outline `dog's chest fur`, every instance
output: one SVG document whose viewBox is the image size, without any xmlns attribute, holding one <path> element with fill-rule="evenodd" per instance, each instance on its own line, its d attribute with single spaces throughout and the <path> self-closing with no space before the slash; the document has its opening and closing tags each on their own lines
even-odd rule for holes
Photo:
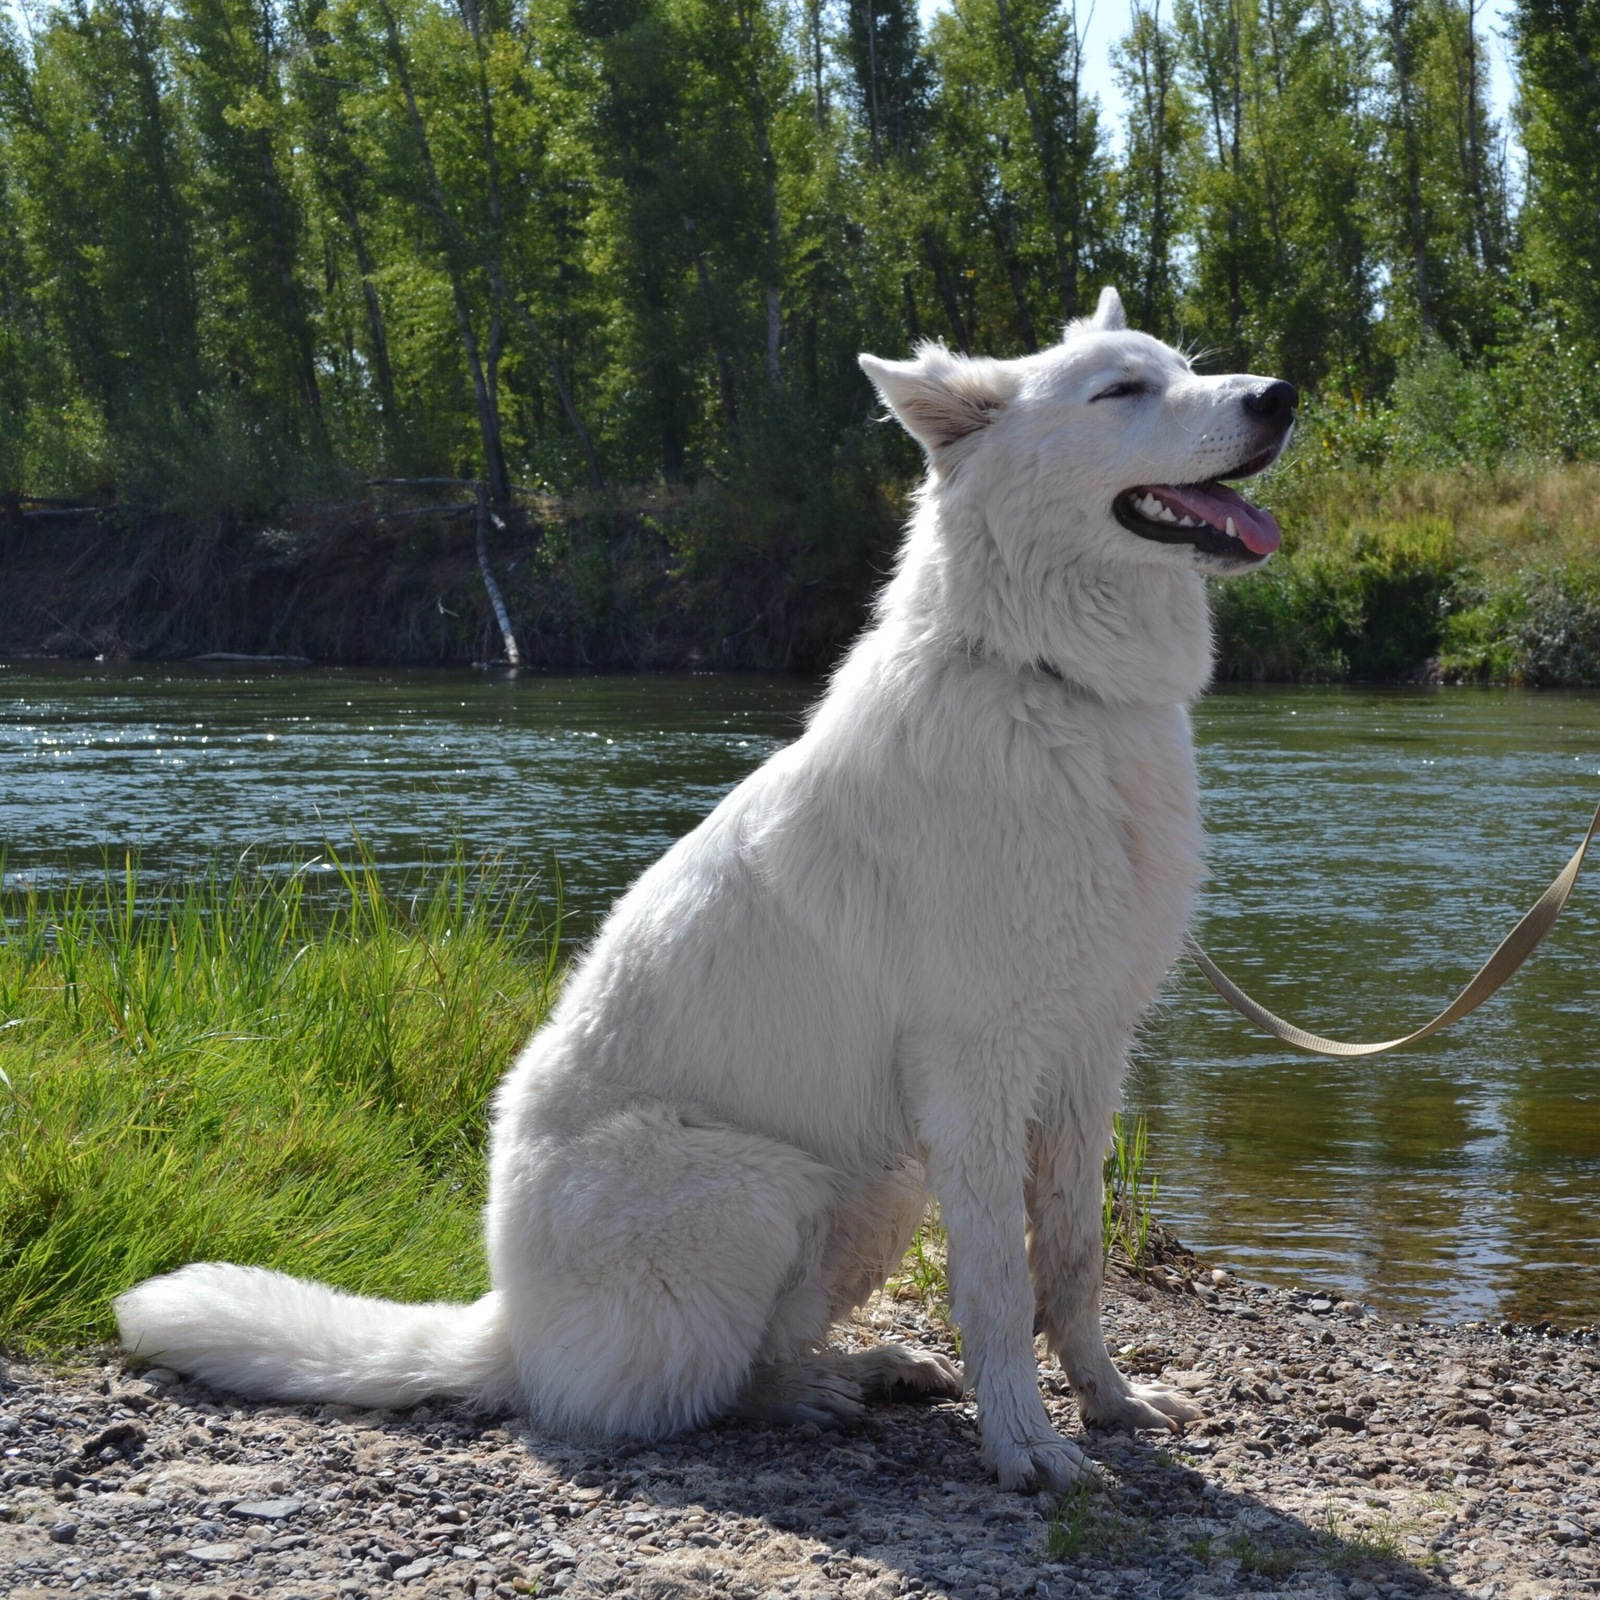
<svg viewBox="0 0 1600 1600">
<path fill-rule="evenodd" d="M 885 824 L 870 849 L 902 884 L 906 903 L 893 922 L 909 945 L 907 978 L 920 1006 L 942 1006 L 936 995 L 955 996 L 966 1019 L 985 1016 L 992 1027 L 1054 1036 L 1087 1030 L 1125 1040 L 1177 953 L 1201 861 L 1201 837 L 1187 713 L 1181 705 L 1111 706 L 1043 675 L 957 663 L 930 687 L 929 705 L 904 707 L 905 763 L 880 757 L 863 781 L 877 786 Z"/>
</svg>

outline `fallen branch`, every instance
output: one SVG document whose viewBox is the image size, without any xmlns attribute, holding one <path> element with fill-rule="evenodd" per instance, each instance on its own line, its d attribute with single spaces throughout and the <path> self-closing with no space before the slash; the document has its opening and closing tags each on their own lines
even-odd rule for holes
<svg viewBox="0 0 1600 1600">
<path fill-rule="evenodd" d="M 485 485 L 479 481 L 476 486 L 477 538 L 477 553 L 484 584 L 504 641 L 507 663 L 514 671 L 521 667 L 521 656 L 503 597 L 490 565 L 487 542 L 487 525 L 488 521 L 487 492 Z"/>
</svg>

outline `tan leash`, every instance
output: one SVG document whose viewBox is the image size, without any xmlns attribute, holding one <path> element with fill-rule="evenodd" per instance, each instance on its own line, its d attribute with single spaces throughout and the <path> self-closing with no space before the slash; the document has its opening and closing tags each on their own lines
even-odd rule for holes
<svg viewBox="0 0 1600 1600">
<path fill-rule="evenodd" d="M 1363 1057 L 1394 1050 L 1429 1037 L 1470 1013 L 1496 992 L 1527 960 L 1556 922 L 1567 901 L 1581 869 L 1588 846 L 1600 827 L 1600 809 L 1598 805 L 1585 836 L 1563 870 L 1500 944 L 1468 984 L 1445 1010 L 1417 1030 L 1398 1038 L 1372 1043 L 1352 1043 L 1330 1039 L 1310 1032 L 1284 1020 L 1245 994 L 1211 959 L 1192 936 L 1185 935 L 1184 949 L 1220 995 L 1238 1012 L 1267 1033 L 1301 1050 L 1333 1057 Z"/>
</svg>

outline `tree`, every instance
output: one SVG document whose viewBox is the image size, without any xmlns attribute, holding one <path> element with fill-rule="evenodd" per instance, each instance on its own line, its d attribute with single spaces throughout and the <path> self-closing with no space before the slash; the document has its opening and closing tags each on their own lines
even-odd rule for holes
<svg viewBox="0 0 1600 1600">
<path fill-rule="evenodd" d="M 1522 74 L 1521 130 L 1528 157 L 1527 197 L 1522 212 L 1526 270 L 1541 293 L 1570 317 L 1580 338 L 1592 349 L 1600 346 L 1600 168 L 1600 0 L 1518 0 L 1513 16 L 1513 37 Z"/>
<path fill-rule="evenodd" d="M 1376 264 L 1370 244 L 1367 199 L 1371 178 L 1370 37 L 1356 4 L 1331 0 L 1180 0 L 1177 14 L 1182 85 L 1201 108 L 1207 139 L 1195 148 L 1186 180 L 1195 196 L 1194 271 L 1181 305 L 1185 328 L 1230 366 L 1286 372 L 1311 385 L 1327 374 L 1369 367 Z"/>
<path fill-rule="evenodd" d="M 36 264 L 32 293 L 70 376 L 65 410 L 81 433 L 96 437 L 97 467 L 152 495 L 193 446 L 199 400 L 209 389 L 200 360 L 197 288 L 191 242 L 197 229 L 177 132 L 179 114 L 169 69 L 163 20 L 140 0 L 82 1 L 48 14 L 32 42 L 31 61 L 22 62 L 12 34 L 4 90 L 9 186 Z"/>
<path fill-rule="evenodd" d="M 313 313 L 301 255 L 304 227 L 299 194 L 285 159 L 285 107 L 282 77 L 286 48 L 281 16 L 271 0 L 180 0 L 176 21 L 177 64 L 198 156 L 192 183 L 208 237 L 204 255 L 208 313 L 216 318 L 217 341 L 226 345 L 237 388 L 250 394 L 259 423 L 271 427 L 288 421 L 299 445 L 321 440 L 322 422 Z M 295 418 L 303 419 L 304 429 L 292 429 Z"/>
<path fill-rule="evenodd" d="M 1161 0 L 1133 0 L 1131 29 L 1114 51 L 1114 68 L 1129 109 L 1126 153 L 1121 185 L 1137 286 L 1138 325 L 1153 332 L 1172 332 L 1176 329 L 1177 269 L 1174 246 L 1187 212 L 1186 172 L 1194 168 L 1199 131 L 1188 95 L 1178 81 L 1178 42 L 1170 26 L 1162 23 Z"/>
<path fill-rule="evenodd" d="M 887 159 L 903 160 L 919 143 L 927 122 L 933 75 L 921 49 L 919 10 L 915 0 L 845 0 L 845 24 L 839 46 L 847 69 L 845 80 L 848 102 L 867 133 L 871 161 L 880 167 Z"/>
<path fill-rule="evenodd" d="M 1388 343 L 1403 355 L 1420 340 L 1439 339 L 1460 352 L 1481 351 L 1495 339 L 1495 307 L 1504 297 L 1509 256 L 1509 228 L 1504 175 L 1490 158 L 1499 134 L 1486 110 L 1486 67 L 1476 39 L 1476 0 L 1390 0 L 1384 18 L 1382 53 L 1388 72 L 1381 105 L 1380 155 L 1397 181 L 1380 189 L 1375 211 L 1392 282 L 1398 285 L 1386 329 Z"/>
</svg>

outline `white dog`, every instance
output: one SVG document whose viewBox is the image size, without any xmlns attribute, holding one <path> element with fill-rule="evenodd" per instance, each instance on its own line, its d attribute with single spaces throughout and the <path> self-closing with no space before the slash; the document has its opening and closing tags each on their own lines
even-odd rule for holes
<svg viewBox="0 0 1600 1600">
<path fill-rule="evenodd" d="M 1216 480 L 1253 474 L 1277 457 L 1294 423 L 1295 389 L 1258 376 L 1199 377 L 1180 353 L 1127 327 L 1111 289 L 1056 349 L 1015 360 L 964 359 L 927 344 L 908 363 L 861 358 L 888 407 L 927 451 L 929 469 L 896 573 L 802 736 L 742 783 L 623 896 L 496 1097 L 486 1229 L 493 1290 L 476 1304 L 405 1306 L 358 1298 L 260 1269 L 197 1264 L 135 1287 L 116 1303 L 125 1347 L 244 1395 L 394 1406 L 441 1394 L 519 1406 L 545 1427 L 593 1436 L 658 1437 L 725 1413 L 833 1422 L 891 1388 L 959 1396 L 964 1378 L 948 1361 L 890 1345 L 851 1355 L 825 1350 L 828 1328 L 880 1286 L 900 1260 L 932 1191 L 948 1229 L 951 1296 L 988 1463 L 1004 1485 L 1064 1487 L 1090 1468 L 1085 1454 L 1053 1430 L 1039 1392 L 1033 1341 L 1036 1315 L 1089 1423 L 1174 1429 L 1196 1413 L 1172 1392 L 1129 1384 L 1109 1360 L 1100 1325 L 1102 1159 L 1133 1030 L 1178 952 L 1202 850 L 1186 707 L 1208 682 L 1211 644 L 1203 576 L 1257 568 L 1278 544 L 1277 524 Z"/>
</svg>

